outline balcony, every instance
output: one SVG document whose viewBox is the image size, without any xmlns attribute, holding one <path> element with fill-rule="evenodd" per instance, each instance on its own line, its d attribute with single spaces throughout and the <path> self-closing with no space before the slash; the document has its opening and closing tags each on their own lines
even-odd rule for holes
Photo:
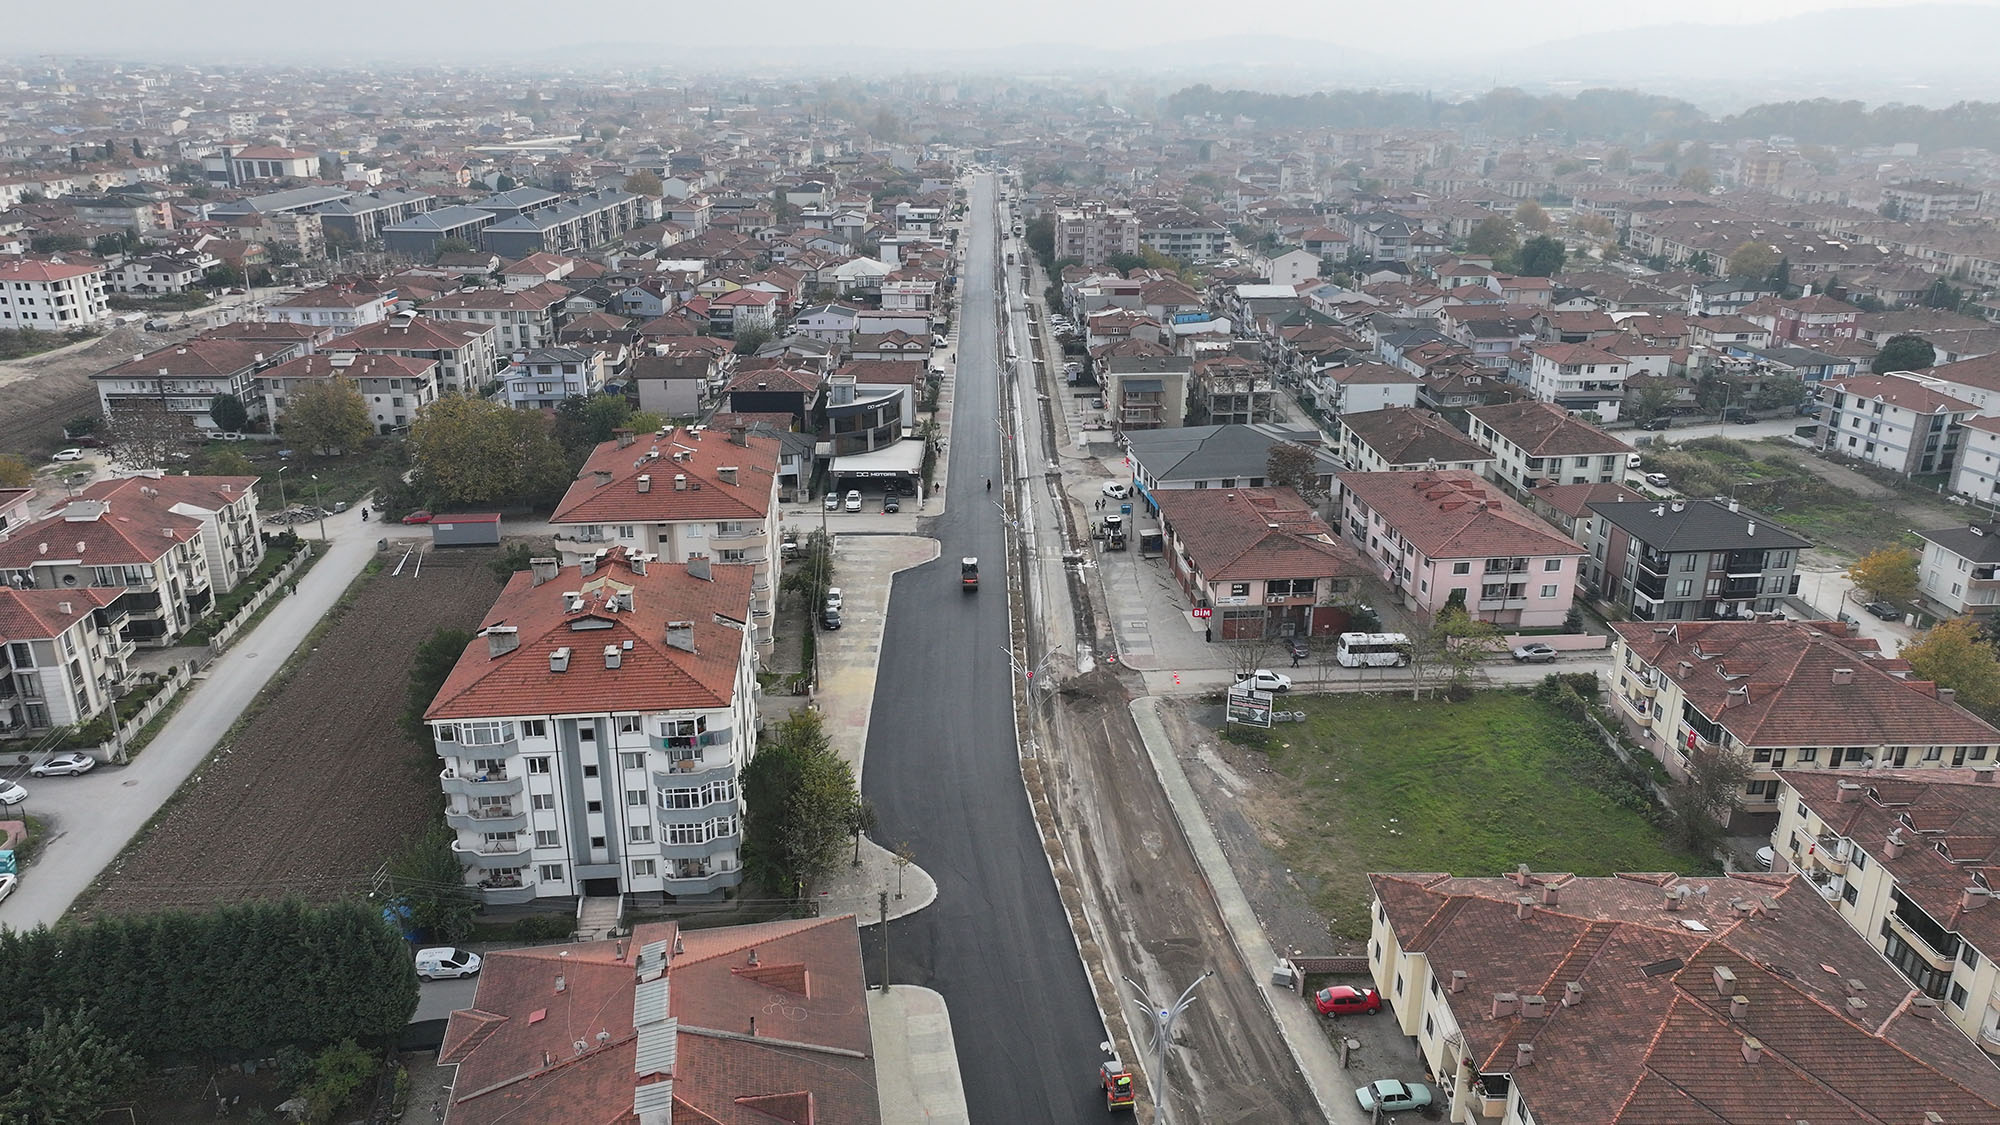
<svg viewBox="0 0 2000 1125">
<path fill-rule="evenodd" d="M 663 889 L 666 893 L 676 895 L 689 895 L 709 893 L 738 885 L 743 873 L 739 870 L 713 872 L 704 876 L 684 878 L 670 877 L 663 879 Z"/>
<path fill-rule="evenodd" d="M 516 836 L 514 844 L 484 843 L 469 846 L 459 841 L 453 841 L 452 852 L 462 865 L 482 870 L 520 867 L 525 865 L 530 849 L 523 836 Z"/>
<path fill-rule="evenodd" d="M 736 767 L 733 761 L 724 758 L 712 759 L 696 759 L 672 762 L 667 770 L 656 769 L 652 771 L 653 784 L 662 788 L 688 788 L 713 782 L 730 780 L 736 776 Z"/>
<path fill-rule="evenodd" d="M 710 540 L 718 544 L 726 544 L 730 550 L 769 545 L 769 532 L 762 524 L 725 531 L 718 528 L 711 533 Z"/>
<path fill-rule="evenodd" d="M 1656 602 L 1665 600 L 1666 578 L 1648 574 L 1642 568 L 1633 585 L 1634 593 Z"/>
<path fill-rule="evenodd" d="M 485 905 L 521 905 L 531 903 L 536 899 L 536 889 L 532 886 L 517 886 L 507 886 L 479 887 L 478 892 Z"/>
<path fill-rule="evenodd" d="M 1841 837 L 1829 834 L 1818 838 L 1810 858 L 1817 866 L 1836 874 L 1843 874 L 1847 869 L 1852 847 L 1851 842 Z"/>
<path fill-rule="evenodd" d="M 1990 1055 L 2000 1056 L 2000 1029 L 1992 1028 L 1982 1028 L 1975 1038 L 1981 1049 Z"/>
<path fill-rule="evenodd" d="M 1885 926 L 1902 938 L 1905 945 L 1930 967 L 1948 975 L 1952 970 L 1956 962 L 1955 956 L 1949 956 L 1939 952 L 1910 926 L 1892 912 L 1885 916 Z"/>
<path fill-rule="evenodd" d="M 521 831 L 527 829 L 527 818 L 524 811 L 507 804 L 506 806 L 475 806 L 458 809 L 448 809 L 445 815 L 446 823 L 453 828 L 484 832 L 494 832 Z"/>
<path fill-rule="evenodd" d="M 1747 579 L 1731 579 L 1722 583 L 1716 596 L 1726 600 L 1748 600 L 1760 596 L 1761 580 L 1755 576 Z"/>
<path fill-rule="evenodd" d="M 666 859 L 704 859 L 713 855 L 740 850 L 742 839 L 740 833 L 717 837 L 706 842 L 693 844 L 680 844 L 663 842 L 659 846 L 661 856 Z"/>
<path fill-rule="evenodd" d="M 697 735 L 653 735 L 649 741 L 653 749 L 667 751 L 729 746 L 733 740 L 733 731 L 728 727 L 704 732 Z"/>
<path fill-rule="evenodd" d="M 524 779 L 519 776 L 509 776 L 505 774 L 463 774 L 453 768 L 448 767 L 439 773 L 440 786 L 444 793 L 472 798 L 489 797 L 517 796 L 524 792 Z"/>
<path fill-rule="evenodd" d="M 1635 672 L 1627 671 L 1626 678 L 1631 694 L 1644 698 L 1652 698 L 1656 696 L 1658 691 L 1658 684 L 1655 676 L 1648 672 Z"/>
</svg>

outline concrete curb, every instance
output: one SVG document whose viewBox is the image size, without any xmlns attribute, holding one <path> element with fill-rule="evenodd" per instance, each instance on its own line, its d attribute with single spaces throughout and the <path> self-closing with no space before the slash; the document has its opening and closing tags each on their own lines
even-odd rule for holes
<svg viewBox="0 0 2000 1125">
<path fill-rule="evenodd" d="M 1158 710 L 1161 701 L 1148 696 L 1132 700 L 1130 709 L 1151 763 L 1173 809 L 1177 825 L 1199 865 L 1246 973 L 1261 979 L 1279 960 L 1239 883 L 1174 752 Z M 1326 1119 L 1334 1120 L 1333 1097 L 1343 1091 L 1342 1071 L 1313 1014 L 1301 1003 L 1279 1003 L 1268 985 L 1258 992 Z"/>
</svg>

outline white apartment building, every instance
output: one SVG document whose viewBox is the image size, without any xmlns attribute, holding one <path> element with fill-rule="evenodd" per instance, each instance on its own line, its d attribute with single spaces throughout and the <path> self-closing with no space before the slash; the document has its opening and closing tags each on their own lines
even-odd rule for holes
<svg viewBox="0 0 2000 1125">
<path fill-rule="evenodd" d="M 1625 380 L 1632 366 L 1626 358 L 1582 344 L 1538 344 L 1531 349 L 1528 376 L 1528 389 L 1541 401 L 1555 404 L 1572 413 L 1592 413 L 1603 423 L 1615 422 L 1625 393 Z"/>
<path fill-rule="evenodd" d="M 410 425 L 419 409 L 439 398 L 440 386 L 437 361 L 393 355 L 324 351 L 297 358 L 260 373 L 257 378 L 265 414 L 282 428 L 289 401 L 307 386 L 337 378 L 349 383 L 361 396 L 377 433 L 390 434 Z"/>
<path fill-rule="evenodd" d="M 551 347 L 513 353 L 512 363 L 500 373 L 504 401 L 514 409 L 533 410 L 552 409 L 571 396 L 590 396 L 603 390 L 607 374 L 604 353 L 591 348 Z"/>
<path fill-rule="evenodd" d="M 1469 408 L 1468 430 L 1471 440 L 1494 453 L 1495 463 L 1490 475 L 1522 494 L 1539 485 L 1613 483 L 1623 480 L 1633 447 L 1551 403 L 1535 401 Z"/>
<path fill-rule="evenodd" d="M 1073 259 L 1085 265 L 1103 264 L 1113 254 L 1137 255 L 1139 246 L 1139 224 L 1136 214 L 1128 209 L 1092 205 L 1081 208 L 1056 210 L 1054 227 L 1055 254 L 1058 259 Z"/>
<path fill-rule="evenodd" d="M 1988 523 L 1964 525 L 1915 533 L 1925 541 L 1919 567 L 1918 599 L 1926 609 L 1942 617 L 1967 615 L 1982 616 L 2000 613 L 2000 524 Z"/>
<path fill-rule="evenodd" d="M 46 261 L 25 259 L 0 264 L 0 329 L 33 329 L 56 332 L 99 324 L 108 318 L 106 298 L 106 272 L 103 266 L 66 263 L 58 255 Z"/>
<path fill-rule="evenodd" d="M 1954 471 L 1965 430 L 1961 424 L 1978 413 L 1978 407 L 1951 395 L 1910 373 L 1859 376 L 1820 384 L 1817 395 L 1821 419 L 1821 449 L 1854 457 L 1901 474 L 1924 474 Z"/>
<path fill-rule="evenodd" d="M 203 536 L 204 522 L 198 515 L 177 513 L 142 493 L 112 499 L 78 498 L 0 543 L 0 581 L 17 589 L 50 590 L 85 589 L 115 593 L 114 607 L 127 613 L 119 638 L 150 647 L 168 647 L 213 605 L 214 593 Z"/>
<path fill-rule="evenodd" d="M 387 319 L 394 292 L 360 288 L 341 284 L 331 284 L 308 290 L 266 306 L 266 320 L 332 328 L 342 332 L 355 330 Z"/>
<path fill-rule="evenodd" d="M 425 714 L 442 767 L 438 776 L 466 879 L 488 904 L 631 895 L 649 902 L 715 898 L 741 881 L 742 802 L 739 770 L 755 754 L 755 679 L 749 611 L 753 571 L 745 566 L 671 565 L 620 547 L 586 557 L 574 568 L 541 558 L 511 580 Z"/>
<path fill-rule="evenodd" d="M 118 606 L 120 591 L 97 588 L 24 590 L 0 586 L 0 645 L 4 645 L 5 679 L 0 681 L 0 735 L 13 737 L 87 722 L 110 706 L 118 688 L 126 681 L 135 644 L 121 633 L 128 614 Z"/>
</svg>

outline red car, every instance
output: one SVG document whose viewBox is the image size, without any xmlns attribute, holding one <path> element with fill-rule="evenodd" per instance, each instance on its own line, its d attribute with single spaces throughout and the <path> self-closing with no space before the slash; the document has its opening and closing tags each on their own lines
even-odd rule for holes
<svg viewBox="0 0 2000 1125">
<path fill-rule="evenodd" d="M 1335 1016 L 1378 1012 L 1381 1007 L 1379 992 L 1372 988 L 1356 988 L 1348 986 L 1332 986 L 1319 990 L 1315 995 L 1315 1005 L 1317 1012 L 1323 1016 Z"/>
<path fill-rule="evenodd" d="M 401 522 L 405 524 L 426 524 L 432 521 L 433 513 L 427 510 L 420 509 L 410 513 L 403 518 Z"/>
</svg>

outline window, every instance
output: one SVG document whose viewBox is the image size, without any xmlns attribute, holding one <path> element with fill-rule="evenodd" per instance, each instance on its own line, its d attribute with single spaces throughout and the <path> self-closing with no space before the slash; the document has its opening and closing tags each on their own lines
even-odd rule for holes
<svg viewBox="0 0 2000 1125">
<path fill-rule="evenodd" d="M 552 811 L 555 807 L 553 794 L 532 794 L 531 799 L 531 808 L 540 811 Z"/>
<path fill-rule="evenodd" d="M 1551 558 L 1545 560 L 1544 569 L 1547 572 L 1558 572 L 1562 570 L 1563 562 L 1562 558 Z"/>
<path fill-rule="evenodd" d="M 578 731 L 578 737 L 580 741 L 593 742 L 595 741 L 596 730 L 594 724 L 579 724 Z"/>
<path fill-rule="evenodd" d="M 547 737 L 547 724 L 545 720 L 536 719 L 532 720 L 524 720 L 520 725 L 522 737 L 533 737 L 538 738 Z"/>
<path fill-rule="evenodd" d="M 548 774 L 550 770 L 550 759 L 546 757 L 531 757 L 526 759 L 526 769 L 529 774 Z"/>
<path fill-rule="evenodd" d="M 1470 570 L 1470 565 L 1469 561 L 1461 561 L 1453 563 L 1452 573 L 1455 575 L 1462 575 L 1469 574 Z"/>
<path fill-rule="evenodd" d="M 590 837 L 590 847 L 593 849 L 604 849 L 606 846 L 606 836 L 599 835 Z"/>
<path fill-rule="evenodd" d="M 1797 750 L 1797 754 L 1796 761 L 1800 763 L 1811 762 L 1816 761 L 1817 755 L 1817 747 L 1804 747 Z"/>
<path fill-rule="evenodd" d="M 1858 904 L 1858 891 L 1855 885 L 1850 882 L 1844 888 L 1842 894 L 1842 898 L 1848 905 L 1852 906 Z"/>
<path fill-rule="evenodd" d="M 1960 960 L 1970 969 L 1977 969 L 1980 962 L 1980 957 L 1976 949 L 1969 944 L 1960 947 Z"/>
<path fill-rule="evenodd" d="M 1949 1002 L 1952 1006 L 1961 1010 L 1965 1008 L 1967 997 L 1967 991 L 1963 986 L 1955 983 L 1951 988 L 1949 994 Z"/>
<path fill-rule="evenodd" d="M 586 812 L 590 814 L 597 814 L 602 812 L 602 801 L 594 799 L 586 802 Z"/>
<path fill-rule="evenodd" d="M 621 770 L 634 770 L 643 769 L 645 756 L 643 752 L 626 752 L 619 755 L 620 765 Z"/>
<path fill-rule="evenodd" d="M 535 842 L 537 847 L 553 847 L 558 845 L 558 833 L 555 829 L 548 830 L 537 830 L 535 834 Z"/>
<path fill-rule="evenodd" d="M 1400 972 L 1396 974 L 1394 981 L 1394 994 L 1400 997 L 1404 991 L 1404 981 Z"/>
<path fill-rule="evenodd" d="M 449 724 L 441 724 L 435 730 L 435 738 L 441 742 L 457 742 L 457 729 L 455 725 Z M 26 667 L 31 665 L 23 662 L 18 650 L 14 660 L 15 667 Z M 25 649 L 27 646 L 20 644 L 12 646 L 17 650 Z"/>
<path fill-rule="evenodd" d="M 1239 598 L 1248 598 L 1250 590 L 1250 584 L 1246 582 L 1231 583 L 1230 593 L 1232 597 Z"/>
<path fill-rule="evenodd" d="M 1857 849 L 1854 850 L 1850 861 L 1851 865 L 1857 872 L 1865 870 L 1868 864 L 1866 853 Z"/>
<path fill-rule="evenodd" d="M 639 716 L 633 715 L 631 716 L 619 716 L 618 721 L 618 730 L 620 734 L 635 734 L 640 733 L 641 723 Z"/>
<path fill-rule="evenodd" d="M 544 882 L 560 882 L 564 880 L 565 865 L 559 864 L 545 864 L 538 867 L 538 878 Z"/>
<path fill-rule="evenodd" d="M 654 877 L 656 872 L 656 861 L 649 859 L 644 860 L 633 860 L 632 865 L 632 875 L 636 878 L 647 878 Z"/>
<path fill-rule="evenodd" d="M 1558 596 L 1559 587 L 1556 585 L 1542 585 L 1540 588 L 1540 596 L 1543 598 L 1554 598 Z"/>
<path fill-rule="evenodd" d="M 594 763 L 588 763 L 583 765 L 582 770 L 582 776 L 586 778 L 596 778 L 599 774 L 598 766 Z"/>
<path fill-rule="evenodd" d="M 643 806 L 647 804 L 647 793 L 643 790 L 626 790 L 625 795 L 625 802 L 628 807 Z"/>
</svg>

